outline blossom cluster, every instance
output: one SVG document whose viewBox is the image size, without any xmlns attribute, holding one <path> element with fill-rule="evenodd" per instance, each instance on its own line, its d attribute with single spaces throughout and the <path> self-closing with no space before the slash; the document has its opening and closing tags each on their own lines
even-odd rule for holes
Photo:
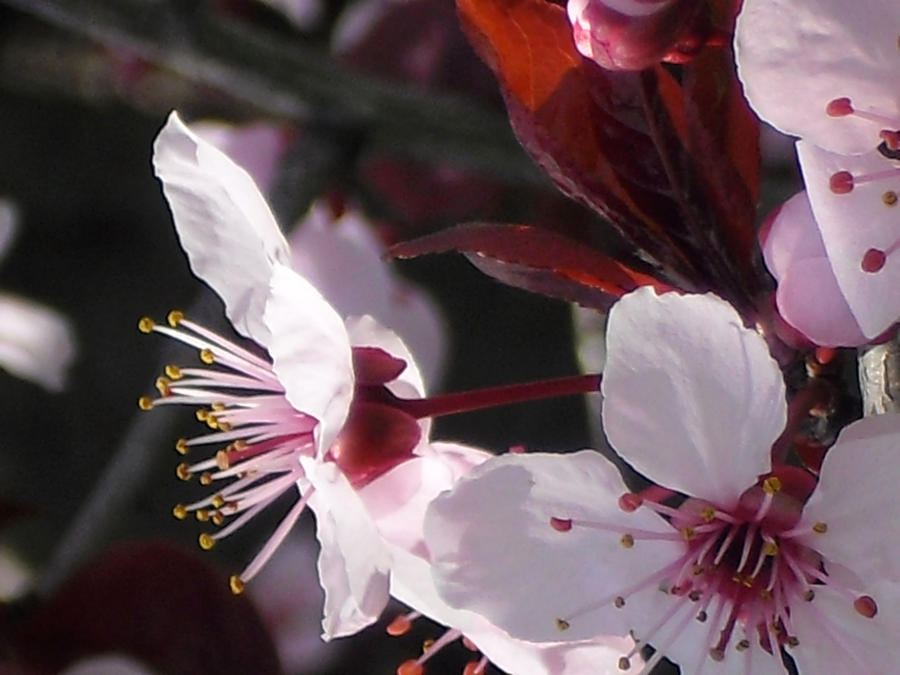
<svg viewBox="0 0 900 675">
<path fill-rule="evenodd" d="M 682 673 L 887 673 L 900 661 L 900 513 L 896 501 L 900 412 L 861 416 L 855 382 L 856 356 L 896 338 L 900 314 L 900 155 L 900 4 L 895 0 L 735 0 L 457 0 L 456 9 L 472 46 L 498 80 L 513 133 L 558 190 L 545 184 L 532 223 L 471 222 L 434 231 L 381 227 L 350 188 L 319 185 L 299 222 L 279 224 L 267 198 L 284 188 L 286 159 L 316 124 L 262 121 L 240 127 L 169 116 L 153 143 L 152 164 L 191 271 L 221 299 L 227 323 L 214 327 L 181 310 L 137 320 L 139 332 L 166 338 L 174 356 L 155 380 L 156 394 L 137 399 L 143 412 L 191 406 L 202 432 L 174 440 L 179 480 L 199 484 L 196 498 L 178 498 L 171 515 L 198 526 L 201 549 L 221 549 L 280 513 L 257 552 L 221 589 L 234 604 L 255 598 L 274 623 L 282 661 L 302 660 L 284 616 L 312 603 L 322 643 L 355 635 L 382 620 L 390 636 L 406 635 L 421 618 L 440 625 L 440 634 L 396 665 L 397 675 L 424 675 L 455 651 L 468 654 L 454 672 L 576 675 L 680 669 Z M 440 391 L 452 330 L 427 291 L 396 273 L 393 258 L 461 252 L 482 272 L 506 284 L 580 305 L 578 318 L 591 332 L 584 373 L 460 392 Z M 598 447 L 530 451 L 511 428 L 503 454 L 445 438 L 435 420 L 444 416 L 575 394 L 593 397 Z M 0 295 L 0 365 L 51 390 L 60 389 L 75 349 L 70 327 L 52 310 Z M 757 117 L 796 140 L 804 188 L 755 224 L 760 194 Z M 420 84 L 440 80 L 437 52 L 447 8 L 424 1 L 352 3 L 345 42 L 373 15 L 380 28 L 414 4 L 440 38 L 412 46 L 401 59 Z M 355 155 L 390 199 L 413 192 L 395 160 L 357 149 L 357 136 L 338 155 Z M 320 31 L 338 12 L 319 0 L 262 0 L 300 31 Z M 303 520 L 314 521 L 319 595 L 284 591 L 304 563 Z M 135 568 L 148 550 L 162 560 L 184 560 L 166 545 L 149 544 L 121 553 L 120 567 Z M 424 184 L 450 183 L 463 192 L 479 180 L 437 165 Z M 0 254 L 10 238 L 14 210 L 0 201 Z M 407 212 L 419 215 L 431 196 L 415 194 Z M 472 201 L 479 205 L 504 190 L 493 183 Z M 115 656 L 108 668 L 141 669 Z M 598 213 L 617 233 L 598 230 Z"/>
</svg>

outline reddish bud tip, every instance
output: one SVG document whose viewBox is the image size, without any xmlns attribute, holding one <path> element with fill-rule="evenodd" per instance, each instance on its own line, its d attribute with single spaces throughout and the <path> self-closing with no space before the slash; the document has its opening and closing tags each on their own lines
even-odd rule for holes
<svg viewBox="0 0 900 675">
<path fill-rule="evenodd" d="M 618 503 L 620 509 L 625 512 L 632 512 L 636 510 L 641 506 L 643 501 L 642 497 L 634 493 L 626 493 L 619 498 Z"/>
<path fill-rule="evenodd" d="M 855 610 L 864 617 L 869 618 L 873 618 L 877 613 L 878 609 L 875 601 L 871 596 L 864 595 L 856 599 L 853 604 Z"/>
<path fill-rule="evenodd" d="M 871 248 L 865 253 L 861 263 L 861 269 L 867 273 L 876 273 L 884 267 L 886 260 L 886 253 L 880 249 Z"/>
<path fill-rule="evenodd" d="M 572 528 L 572 519 L 563 519 L 554 517 L 550 517 L 550 522 L 551 526 L 557 531 L 562 532 L 569 532 Z"/>
<path fill-rule="evenodd" d="M 471 651 L 479 651 L 478 647 L 466 636 L 463 636 L 461 641 L 464 646 Z"/>
<path fill-rule="evenodd" d="M 400 665 L 396 670 L 397 675 L 424 675 L 424 667 L 415 660 L 408 660 Z"/>
<path fill-rule="evenodd" d="M 528 451 L 524 445 L 514 445 L 509 447 L 508 452 L 512 454 L 524 454 Z"/>
<path fill-rule="evenodd" d="M 841 117 L 853 114 L 854 110 L 850 98 L 842 97 L 830 101 L 826 106 L 826 113 L 832 117 Z"/>
<path fill-rule="evenodd" d="M 879 135 L 881 139 L 891 151 L 895 151 L 900 150 L 900 131 L 882 130 Z"/>
<path fill-rule="evenodd" d="M 387 634 L 394 637 L 399 637 L 409 632 L 412 627 L 412 621 L 405 615 L 401 615 L 394 618 L 386 628 Z"/>
<path fill-rule="evenodd" d="M 832 192 L 836 194 L 845 194 L 851 192 L 854 187 L 854 180 L 852 174 L 847 171 L 841 171 L 831 175 L 829 182 L 829 186 Z"/>
<path fill-rule="evenodd" d="M 817 347 L 815 350 L 815 359 L 819 364 L 826 365 L 833 361 L 837 354 L 837 349 L 830 347 Z"/>
<path fill-rule="evenodd" d="M 480 668 L 479 662 L 470 662 L 465 665 L 463 671 L 463 675 L 479 675 L 483 672 Z"/>
</svg>

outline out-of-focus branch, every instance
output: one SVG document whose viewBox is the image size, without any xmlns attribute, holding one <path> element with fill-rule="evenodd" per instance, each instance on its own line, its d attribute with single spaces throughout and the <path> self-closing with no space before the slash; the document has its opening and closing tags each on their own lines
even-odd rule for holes
<svg viewBox="0 0 900 675">
<path fill-rule="evenodd" d="M 872 415 L 890 412 L 900 412 L 900 341 L 895 338 L 882 344 L 862 349 L 859 353 L 859 376 L 864 415 Z"/>
<path fill-rule="evenodd" d="M 165 0 L 0 0 L 18 9 L 108 45 L 121 47 L 203 84 L 213 86 L 275 117 L 296 121 L 323 121 L 366 133 L 368 140 L 380 148 L 423 159 L 439 159 L 459 163 L 513 180 L 544 183 L 544 178 L 517 144 L 503 114 L 447 94 L 418 90 L 377 79 L 345 68 L 320 49 L 212 11 L 204 3 Z"/>
</svg>

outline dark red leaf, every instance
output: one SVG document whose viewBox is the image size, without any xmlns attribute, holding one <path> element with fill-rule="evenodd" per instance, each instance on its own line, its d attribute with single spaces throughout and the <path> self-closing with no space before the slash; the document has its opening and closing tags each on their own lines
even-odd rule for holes
<svg viewBox="0 0 900 675">
<path fill-rule="evenodd" d="M 424 254 L 452 251 L 466 253 L 476 266 L 505 283 L 600 309 L 606 309 L 615 298 L 642 285 L 652 285 L 661 290 L 670 288 L 648 274 L 637 271 L 587 245 L 551 230 L 528 225 L 515 225 L 474 223 L 455 227 L 392 247 L 389 252 L 395 257 L 412 257 Z"/>
<path fill-rule="evenodd" d="M 226 577 L 195 553 L 186 551 L 166 542 L 132 542 L 113 549 L 75 574 L 50 601 L 40 607 L 20 631 L 17 642 L 24 660 L 35 672 L 56 673 L 75 660 L 94 654 L 114 652 L 131 656 L 164 673 L 178 673 L 182 675 L 273 674 L 281 672 L 274 645 L 248 598 L 232 595 Z"/>
<path fill-rule="evenodd" d="M 563 7 L 542 0 L 457 0 L 458 9 L 472 44 L 495 73 L 503 90 L 512 126 L 523 145 L 563 191 L 604 215 L 623 235 L 661 267 L 686 290 L 715 290 L 740 304 L 756 293 L 749 262 L 754 243 L 745 226 L 754 216 L 753 134 L 747 132 L 743 111 L 737 104 L 736 81 L 726 61 L 704 60 L 696 67 L 696 81 L 687 89 L 661 66 L 636 73 L 606 71 L 577 53 Z"/>
</svg>

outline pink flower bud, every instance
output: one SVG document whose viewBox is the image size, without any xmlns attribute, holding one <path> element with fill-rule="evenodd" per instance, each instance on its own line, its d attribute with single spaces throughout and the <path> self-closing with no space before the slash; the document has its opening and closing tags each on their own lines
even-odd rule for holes
<svg viewBox="0 0 900 675">
<path fill-rule="evenodd" d="M 699 38 L 692 40 L 689 31 L 697 21 L 701 3 L 696 0 L 569 0 L 567 9 L 569 18 L 573 26 L 573 35 L 578 51 L 605 68 L 616 70 L 638 70 L 649 67 L 663 60 L 670 52 L 681 51 L 681 42 L 695 42 L 698 49 L 704 41 Z"/>
</svg>

